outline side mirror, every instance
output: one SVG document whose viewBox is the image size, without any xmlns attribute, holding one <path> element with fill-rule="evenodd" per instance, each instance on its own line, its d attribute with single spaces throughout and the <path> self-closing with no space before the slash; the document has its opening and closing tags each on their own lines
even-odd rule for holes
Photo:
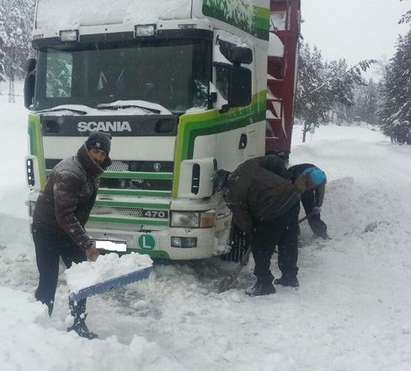
<svg viewBox="0 0 411 371">
<path fill-rule="evenodd" d="M 216 84 L 219 91 L 227 101 L 227 103 L 223 108 L 223 110 L 234 107 L 242 107 L 247 106 L 251 103 L 252 89 L 252 74 L 249 69 L 238 66 L 234 66 L 223 63 L 214 63 L 216 70 Z"/>
<path fill-rule="evenodd" d="M 235 67 L 231 70 L 229 86 L 230 86 L 229 92 L 228 101 L 229 106 L 234 107 L 240 107 L 247 106 L 251 103 L 252 87 L 252 75 L 250 70 L 246 68 L 240 67 Z"/>
<path fill-rule="evenodd" d="M 29 109 L 33 102 L 34 97 L 35 85 L 35 79 L 36 81 L 35 72 L 37 63 L 36 59 L 32 58 L 28 60 L 26 70 L 26 75 L 24 83 L 24 105 L 26 109 Z"/>
<path fill-rule="evenodd" d="M 242 47 L 226 41 L 219 39 L 218 42 L 221 54 L 229 61 L 234 65 L 247 64 L 251 64 L 253 61 L 253 54 L 251 49 L 247 47 Z"/>
</svg>

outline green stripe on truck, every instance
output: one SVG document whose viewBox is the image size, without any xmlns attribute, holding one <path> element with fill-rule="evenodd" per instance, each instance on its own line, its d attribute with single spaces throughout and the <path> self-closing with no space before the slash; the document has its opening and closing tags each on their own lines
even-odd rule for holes
<svg viewBox="0 0 411 371">
<path fill-rule="evenodd" d="M 31 114 L 29 116 L 28 128 L 28 132 L 30 143 L 30 154 L 37 158 L 39 174 L 39 180 L 41 188 L 43 190 L 46 182 L 45 162 L 44 155 L 44 151 L 42 137 L 42 127 L 39 115 Z"/>
<path fill-rule="evenodd" d="M 144 180 L 173 180 L 173 173 L 159 173 L 141 172 L 119 171 L 107 171 L 102 174 L 101 178 L 112 179 L 121 179 Z"/>
<path fill-rule="evenodd" d="M 144 225 L 153 226 L 168 226 L 169 224 L 168 220 L 158 220 L 138 219 L 109 217 L 103 216 L 97 216 L 93 215 L 89 217 L 89 222 L 96 223 L 123 224 L 141 226 L 146 226 Z"/>
<path fill-rule="evenodd" d="M 180 178 L 180 171 L 182 161 L 193 158 L 194 146 L 195 140 L 198 136 L 215 134 L 245 127 L 254 123 L 266 120 L 266 97 L 267 91 L 264 90 L 254 96 L 250 105 L 246 107 L 231 109 L 229 112 L 221 114 L 216 110 L 209 111 L 204 113 L 183 115 L 180 118 L 176 143 L 174 170 L 173 191 L 173 197 L 177 197 Z"/>
<path fill-rule="evenodd" d="M 164 210 L 168 210 L 171 206 L 168 204 L 145 203 L 141 202 L 123 202 L 119 201 L 103 200 L 97 200 L 95 204 L 96 206 L 101 207 L 121 208 L 134 209 L 138 209 L 140 208 L 145 209 Z"/>
<path fill-rule="evenodd" d="M 98 193 L 100 195 L 124 196 L 150 197 L 155 197 L 170 198 L 171 196 L 171 192 L 169 191 L 145 190 L 133 190 L 123 189 L 125 190 L 119 189 L 99 188 Z"/>
</svg>

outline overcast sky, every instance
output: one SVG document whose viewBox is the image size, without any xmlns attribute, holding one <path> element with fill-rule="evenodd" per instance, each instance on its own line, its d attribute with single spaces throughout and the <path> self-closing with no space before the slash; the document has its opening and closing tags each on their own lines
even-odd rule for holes
<svg viewBox="0 0 411 371">
<path fill-rule="evenodd" d="M 302 31 L 305 41 L 320 48 L 324 57 L 328 60 L 337 59 L 345 57 L 351 65 L 363 59 L 373 58 L 377 59 L 384 58 L 388 59 L 393 55 L 394 47 L 398 34 L 405 34 L 411 25 L 399 25 L 398 21 L 402 14 L 411 8 L 411 0 L 363 0 L 301 0 L 303 20 Z"/>
</svg>

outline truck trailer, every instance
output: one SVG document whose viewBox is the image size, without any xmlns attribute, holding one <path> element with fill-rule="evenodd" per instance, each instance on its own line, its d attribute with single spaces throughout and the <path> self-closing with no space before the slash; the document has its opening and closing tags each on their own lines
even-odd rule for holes
<svg viewBox="0 0 411 371">
<path fill-rule="evenodd" d="M 119 0 L 115 2 L 108 0 L 37 0 L 32 44 L 36 57 L 29 60 L 25 85 L 25 105 L 29 109 L 28 130 L 30 152 L 26 160 L 27 179 L 29 188 L 27 205 L 31 216 L 37 198 L 44 186 L 49 172 L 59 161 L 74 154 L 93 130 L 112 134 L 112 164 L 101 178 L 96 203 L 86 227 L 89 234 L 97 240 L 113 242 L 105 249 L 126 252 L 136 251 L 157 258 L 179 260 L 201 259 L 229 253 L 232 246 L 230 242 L 231 215 L 220 194 L 214 192 L 212 182 L 216 170 L 221 168 L 231 171 L 247 159 L 275 152 L 290 153 L 300 5 L 298 0 Z"/>
</svg>

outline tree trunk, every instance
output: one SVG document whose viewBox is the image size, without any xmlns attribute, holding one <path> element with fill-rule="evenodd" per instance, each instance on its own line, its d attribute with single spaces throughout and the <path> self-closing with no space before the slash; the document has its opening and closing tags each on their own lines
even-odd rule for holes
<svg viewBox="0 0 411 371">
<path fill-rule="evenodd" d="M 12 71 L 10 75 L 9 82 L 9 103 L 15 103 L 15 92 L 14 75 L 14 71 Z"/>
<path fill-rule="evenodd" d="M 303 137 L 302 142 L 305 143 L 306 141 L 306 137 L 308 130 L 309 132 L 310 127 L 309 123 L 308 125 L 307 122 L 304 122 L 303 133 Z"/>
</svg>

